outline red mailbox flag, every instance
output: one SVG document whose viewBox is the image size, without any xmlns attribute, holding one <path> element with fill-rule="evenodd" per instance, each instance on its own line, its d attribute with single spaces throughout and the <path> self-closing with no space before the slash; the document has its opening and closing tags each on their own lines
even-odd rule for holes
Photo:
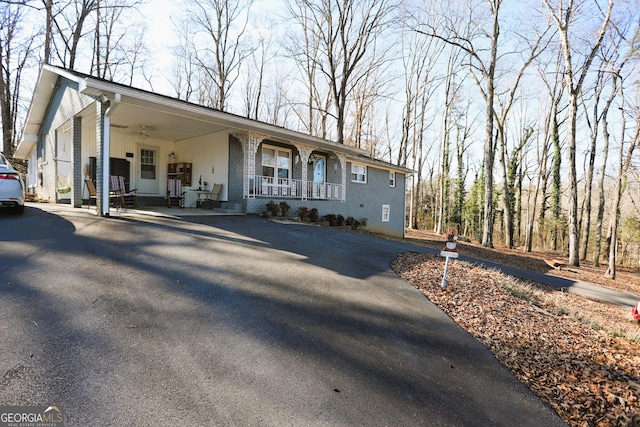
<svg viewBox="0 0 640 427">
<path fill-rule="evenodd" d="M 638 302 L 632 309 L 632 314 L 634 318 L 640 320 L 640 302 Z"/>
</svg>

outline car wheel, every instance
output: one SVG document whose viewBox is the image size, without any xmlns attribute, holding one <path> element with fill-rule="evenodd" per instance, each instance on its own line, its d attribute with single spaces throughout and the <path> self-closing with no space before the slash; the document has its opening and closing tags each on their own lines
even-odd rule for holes
<svg viewBox="0 0 640 427">
<path fill-rule="evenodd" d="M 13 208 L 13 213 L 19 215 L 20 215 L 24 213 L 24 205 L 18 205 Z"/>
</svg>

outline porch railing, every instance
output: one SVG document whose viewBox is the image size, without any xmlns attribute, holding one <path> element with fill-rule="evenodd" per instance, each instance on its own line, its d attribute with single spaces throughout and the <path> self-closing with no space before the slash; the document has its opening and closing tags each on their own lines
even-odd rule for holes
<svg viewBox="0 0 640 427">
<path fill-rule="evenodd" d="M 322 182 L 304 181 L 296 179 L 282 178 L 255 175 L 249 180 L 250 184 L 250 194 L 256 197 L 287 198 L 298 199 L 325 200 L 342 200 L 345 187 L 341 184 Z"/>
</svg>

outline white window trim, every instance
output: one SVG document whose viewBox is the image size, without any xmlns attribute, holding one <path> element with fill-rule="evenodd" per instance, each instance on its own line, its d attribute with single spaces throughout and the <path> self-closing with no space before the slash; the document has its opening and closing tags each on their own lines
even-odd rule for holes
<svg viewBox="0 0 640 427">
<path fill-rule="evenodd" d="M 382 222 L 389 222 L 390 220 L 390 205 L 388 204 L 383 204 L 382 207 Z"/>
<path fill-rule="evenodd" d="M 390 181 L 390 187 L 391 187 L 395 188 L 396 184 L 396 174 L 394 171 L 390 171 L 389 173 Z"/>
<path fill-rule="evenodd" d="M 288 172 L 289 178 L 290 180 L 293 172 L 292 169 L 292 150 L 288 148 L 285 148 L 277 146 L 265 144 L 262 144 L 262 151 L 263 153 L 265 148 L 269 149 L 273 149 L 275 151 L 275 155 L 274 159 L 275 163 L 272 165 L 265 165 L 264 160 L 264 155 L 262 155 L 261 164 L 262 168 L 265 166 L 274 168 L 274 179 L 278 179 L 278 153 L 279 151 L 283 152 L 287 152 L 289 156 L 289 165 Z M 262 170 L 260 172 L 262 175 Z"/>
<path fill-rule="evenodd" d="M 367 177 L 368 173 L 367 166 L 363 164 L 353 163 L 351 163 L 351 172 L 350 174 L 351 178 L 351 182 L 361 184 L 366 184 L 367 182 Z M 354 167 L 363 167 L 364 169 L 364 179 L 365 180 L 361 181 L 357 179 L 354 180 L 353 177 L 354 171 Z M 356 173 L 356 176 L 360 175 Z"/>
</svg>

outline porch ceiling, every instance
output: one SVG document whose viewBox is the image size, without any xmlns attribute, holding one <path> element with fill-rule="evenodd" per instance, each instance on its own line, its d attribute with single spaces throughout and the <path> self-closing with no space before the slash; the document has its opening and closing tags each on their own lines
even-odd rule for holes
<svg viewBox="0 0 640 427">
<path fill-rule="evenodd" d="M 166 108 L 158 108 L 158 106 L 143 102 L 131 102 L 125 99 L 115 110 L 111 119 L 111 125 L 125 132 L 140 133 L 144 125 L 147 136 L 160 139 L 177 142 L 190 139 L 195 137 L 228 129 L 227 125 L 220 123 L 192 114 L 187 115 L 183 113 Z"/>
</svg>

